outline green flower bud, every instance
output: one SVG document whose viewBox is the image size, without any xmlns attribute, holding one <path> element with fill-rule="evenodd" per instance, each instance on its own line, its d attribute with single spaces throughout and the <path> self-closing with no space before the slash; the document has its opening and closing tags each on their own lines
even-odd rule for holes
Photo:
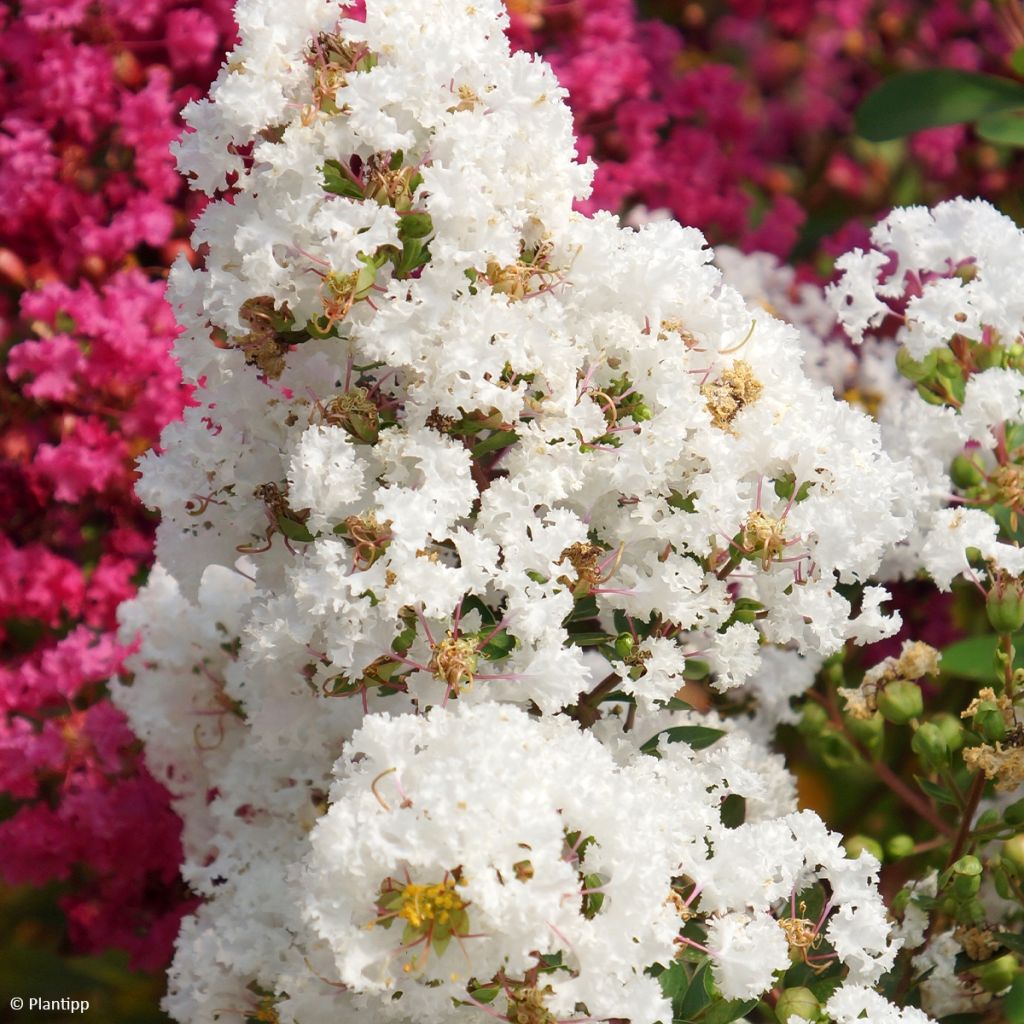
<svg viewBox="0 0 1024 1024">
<path fill-rule="evenodd" d="M 932 350 L 920 361 L 913 359 L 906 347 L 901 347 L 896 353 L 896 365 L 899 372 L 910 381 L 917 383 L 931 376 L 935 371 L 938 361 L 939 354 L 937 350 Z"/>
<path fill-rule="evenodd" d="M 964 742 L 962 721 L 956 716 L 948 712 L 944 712 L 933 716 L 930 720 L 940 731 L 950 752 L 955 752 L 962 748 Z"/>
<path fill-rule="evenodd" d="M 649 421 L 652 417 L 652 412 L 649 406 L 644 403 L 637 403 L 632 407 L 631 416 L 634 422 L 642 422 Z"/>
<path fill-rule="evenodd" d="M 813 701 L 808 700 L 803 706 L 801 719 L 798 725 L 798 731 L 805 736 L 817 736 L 828 723 L 828 714 L 820 705 Z"/>
<path fill-rule="evenodd" d="M 789 988 L 781 994 L 775 1006 L 775 1014 L 779 1024 L 788 1024 L 791 1018 L 801 1018 L 807 1021 L 817 1021 L 821 1019 L 821 1006 L 814 994 L 810 989 L 803 987 Z"/>
<path fill-rule="evenodd" d="M 923 700 L 920 688 L 917 684 L 908 680 L 897 679 L 886 685 L 877 698 L 878 708 L 886 720 L 896 725 L 904 725 L 923 714 Z"/>
<path fill-rule="evenodd" d="M 1002 366 L 1007 355 L 1006 349 L 998 345 L 987 346 L 983 345 L 976 345 L 974 348 L 974 359 L 979 369 L 983 370 Z"/>
<path fill-rule="evenodd" d="M 1001 633 L 1014 633 L 1024 627 L 1024 588 L 1017 579 L 1005 581 L 999 580 L 986 598 L 986 610 L 990 623 L 995 631 Z"/>
<path fill-rule="evenodd" d="M 965 900 L 976 895 L 980 888 L 982 869 L 981 861 L 975 856 L 966 854 L 953 864 L 951 868 L 951 888 L 953 896 L 959 900 Z"/>
<path fill-rule="evenodd" d="M 617 655 L 621 658 L 626 659 L 631 655 L 634 649 L 635 642 L 631 634 L 627 633 L 620 633 L 617 637 L 614 643 L 614 648 Z"/>
<path fill-rule="evenodd" d="M 889 838 L 886 843 L 886 852 L 889 858 L 893 860 L 900 859 L 912 855 L 915 844 L 913 839 L 910 835 L 904 834 L 898 834 Z"/>
<path fill-rule="evenodd" d="M 1010 986 L 1019 971 L 1019 964 L 1016 956 L 1009 953 L 975 966 L 972 971 L 983 989 L 988 992 L 997 993 L 1002 991 Z"/>
<path fill-rule="evenodd" d="M 764 605 L 754 599 L 740 597 L 735 602 L 732 617 L 735 621 L 749 624 L 754 622 L 760 613 L 764 611 Z"/>
<path fill-rule="evenodd" d="M 933 722 L 926 722 L 915 731 L 911 741 L 912 750 L 930 767 L 937 769 L 945 767 L 949 760 L 949 749 L 941 728 Z"/>
<path fill-rule="evenodd" d="M 881 744 L 884 734 L 884 720 L 880 714 L 876 713 L 869 718 L 863 719 L 849 717 L 846 722 L 848 730 L 859 741 L 870 749 L 874 749 Z"/>
<path fill-rule="evenodd" d="M 974 460 L 960 453 L 953 461 L 950 472 L 951 477 L 956 486 L 964 489 L 979 485 L 984 478 L 983 472 Z"/>
<path fill-rule="evenodd" d="M 844 842 L 848 858 L 857 859 L 865 850 L 881 862 L 884 858 L 884 852 L 881 845 L 875 840 L 863 835 L 857 834 L 847 838 Z"/>
<path fill-rule="evenodd" d="M 1003 859 L 1011 864 L 1016 870 L 1024 869 L 1024 834 L 1018 834 L 1003 842 L 1001 851 Z"/>
<path fill-rule="evenodd" d="M 1002 711 L 994 701 L 982 701 L 972 719 L 972 727 L 986 741 L 992 743 L 1002 741 L 1006 736 L 1006 724 Z"/>
</svg>

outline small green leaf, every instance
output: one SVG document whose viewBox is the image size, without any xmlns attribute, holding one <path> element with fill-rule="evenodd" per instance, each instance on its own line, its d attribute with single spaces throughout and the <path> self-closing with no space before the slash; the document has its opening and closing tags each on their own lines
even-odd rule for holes
<svg viewBox="0 0 1024 1024">
<path fill-rule="evenodd" d="M 928 780 L 921 777 L 915 776 L 915 780 L 920 788 L 928 795 L 941 804 L 956 806 L 956 800 L 949 790 Z"/>
<path fill-rule="evenodd" d="M 721 806 L 721 818 L 723 826 L 728 829 L 735 829 L 744 823 L 746 812 L 746 801 L 741 795 L 733 793 L 726 797 Z"/>
<path fill-rule="evenodd" d="M 505 630 L 502 630 L 492 636 L 488 642 L 480 651 L 484 658 L 490 661 L 496 661 L 505 657 L 513 650 L 516 642 L 515 638 Z"/>
<path fill-rule="evenodd" d="M 758 999 L 748 1000 L 733 1000 L 716 1003 L 709 1008 L 700 1019 L 702 1024 L 731 1024 L 750 1013 L 758 1004 Z"/>
<path fill-rule="evenodd" d="M 494 985 L 477 988 L 469 991 L 469 995 L 479 1003 L 488 1004 L 493 1001 L 501 990 L 501 985 Z"/>
<path fill-rule="evenodd" d="M 927 128 L 974 121 L 999 112 L 1024 106 L 1024 86 L 1010 79 L 947 68 L 938 68 L 897 74 L 885 80 L 864 99 L 856 113 L 856 127 L 859 134 L 870 141 L 879 142 L 902 137 Z"/>
<path fill-rule="evenodd" d="M 671 743 L 678 742 L 685 742 L 695 750 L 701 750 L 713 744 L 725 734 L 724 730 L 696 725 L 685 725 L 671 727 L 658 733 L 641 746 L 641 751 L 645 753 L 654 753 L 659 745 L 659 737 L 665 737 L 665 742 Z"/>
<path fill-rule="evenodd" d="M 1006 932 L 996 932 L 994 936 L 1002 945 L 1011 950 L 1018 953 L 1024 954 L 1024 935 Z"/>
<path fill-rule="evenodd" d="M 323 167 L 323 186 L 326 191 L 336 195 L 361 200 L 365 198 L 362 187 L 355 181 L 351 173 L 344 169 L 338 160 L 327 160 Z"/>
<path fill-rule="evenodd" d="M 294 541 L 308 543 L 314 541 L 314 537 L 305 524 L 298 521 L 282 515 L 277 517 L 277 526 L 279 531 L 287 538 Z"/>
<path fill-rule="evenodd" d="M 518 434 L 510 430 L 497 430 L 474 446 L 471 450 L 472 459 L 477 459 L 488 453 L 508 447 L 518 441 Z"/>
<path fill-rule="evenodd" d="M 685 996 L 681 1002 L 679 1016 L 685 1020 L 691 1019 L 701 1012 L 711 999 L 706 986 L 710 973 L 708 969 L 710 961 L 705 960 L 697 969 L 692 978 Z"/>
</svg>

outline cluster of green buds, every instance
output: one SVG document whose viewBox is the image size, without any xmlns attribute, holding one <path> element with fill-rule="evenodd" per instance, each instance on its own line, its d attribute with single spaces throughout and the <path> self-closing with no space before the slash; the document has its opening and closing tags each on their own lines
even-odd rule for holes
<svg viewBox="0 0 1024 1024">
<path fill-rule="evenodd" d="M 981 339 L 971 339 L 959 334 L 954 335 L 945 347 L 932 350 L 920 360 L 914 359 L 905 347 L 897 351 L 896 364 L 899 372 L 916 386 L 919 396 L 929 404 L 948 405 L 958 409 L 963 402 L 967 381 L 972 374 L 992 368 L 1024 369 L 1024 346 L 1016 342 L 1008 346 L 1002 344 L 996 332 L 984 327 Z"/>
</svg>

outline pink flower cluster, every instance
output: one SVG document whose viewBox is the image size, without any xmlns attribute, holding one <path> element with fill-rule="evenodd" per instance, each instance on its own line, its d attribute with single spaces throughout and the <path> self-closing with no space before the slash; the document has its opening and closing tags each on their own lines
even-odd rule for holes
<svg viewBox="0 0 1024 1024">
<path fill-rule="evenodd" d="M 857 217 L 877 214 L 902 201 L 933 201 L 952 194 L 979 194 L 996 199 L 1024 183 L 1024 165 L 1008 166 L 991 147 L 969 140 L 967 129 L 957 126 L 919 133 L 903 158 L 861 145 L 853 134 L 853 111 L 872 87 L 892 72 L 934 66 L 1005 72 L 1005 56 L 1021 42 L 990 0 L 780 0 L 734 0 L 720 4 L 638 4 L 628 0 L 509 0 L 516 45 L 544 53 L 569 92 L 584 153 L 599 162 L 594 192 L 586 208 L 667 210 L 679 221 L 701 228 L 712 242 L 788 255 L 810 215 L 811 240 L 849 224 L 826 250 L 833 256 L 861 238 Z M 641 18 L 638 7 L 659 17 Z"/>
<path fill-rule="evenodd" d="M 60 880 L 70 934 L 79 949 L 126 948 L 140 968 L 164 964 L 190 896 L 178 879 L 180 823 L 169 807 L 167 792 L 142 768 L 137 741 L 104 695 L 126 652 L 116 641 L 116 607 L 133 593 L 152 557 L 152 520 L 132 494 L 134 458 L 156 441 L 164 424 L 179 416 L 188 396 L 169 351 L 177 329 L 159 279 L 173 253 L 184 248 L 190 213 L 167 144 L 179 134 L 178 109 L 208 85 L 234 32 L 230 0 L 181 3 L 174 0 L 25 0 L 0 8 L 0 112 L 0 344 L 0 681 L 0 882 L 18 885 Z"/>
</svg>

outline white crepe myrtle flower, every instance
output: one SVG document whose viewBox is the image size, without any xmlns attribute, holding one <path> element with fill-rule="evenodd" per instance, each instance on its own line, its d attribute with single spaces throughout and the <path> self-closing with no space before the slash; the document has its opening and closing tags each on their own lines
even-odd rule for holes
<svg viewBox="0 0 1024 1024">
<path fill-rule="evenodd" d="M 784 934 L 775 919 L 765 912 L 755 913 L 732 912 L 714 918 L 708 928 L 708 947 L 714 950 L 714 978 L 723 995 L 729 999 L 747 999 L 756 997 L 773 986 L 775 972 L 785 971 L 789 965 L 789 948 Z"/>
<path fill-rule="evenodd" d="M 884 452 L 878 427 L 807 376 L 797 332 L 725 285 L 699 232 L 665 221 L 627 230 L 612 215 L 580 216 L 593 168 L 577 161 L 565 95 L 543 61 L 510 52 L 499 0 L 368 0 L 364 21 L 333 0 L 239 0 L 240 39 L 207 98 L 189 106 L 177 158 L 194 186 L 210 197 L 193 235 L 199 265 L 175 264 L 168 291 L 183 329 L 175 350 L 196 401 L 141 461 L 140 498 L 162 514 L 153 579 L 122 615 L 135 681 L 116 696 L 150 746 L 149 759 L 185 819 L 186 878 L 205 902 L 181 934 L 166 1005 L 179 1021 L 203 1024 L 240 1011 L 310 1024 L 352 1018 L 425 1021 L 514 1016 L 527 1003 L 542 1021 L 598 1016 L 652 1024 L 672 1012 L 655 972 L 726 914 L 778 928 L 788 949 L 808 938 L 793 890 L 827 880 L 835 895 L 817 929 L 851 978 L 873 980 L 888 957 L 869 866 L 847 862 L 820 821 L 795 814 L 793 782 L 756 728 L 699 726 L 703 742 L 686 743 L 674 698 L 693 662 L 707 666 L 719 690 L 747 684 L 785 657 L 815 659 L 898 628 L 870 579 L 912 525 L 904 470 Z M 737 886 L 751 868 L 735 836 L 766 834 L 752 889 Z M 743 989 L 769 984 L 781 962 L 778 937 Z M 747 807 L 740 830 L 725 825 L 737 802 Z"/>
<path fill-rule="evenodd" d="M 932 1020 L 925 1012 L 913 1007 L 898 1007 L 873 990 L 863 985 L 845 984 L 836 990 L 825 1005 L 825 1010 L 833 1024 L 852 1024 L 866 1020 L 874 1024 L 931 1024 Z"/>
</svg>

